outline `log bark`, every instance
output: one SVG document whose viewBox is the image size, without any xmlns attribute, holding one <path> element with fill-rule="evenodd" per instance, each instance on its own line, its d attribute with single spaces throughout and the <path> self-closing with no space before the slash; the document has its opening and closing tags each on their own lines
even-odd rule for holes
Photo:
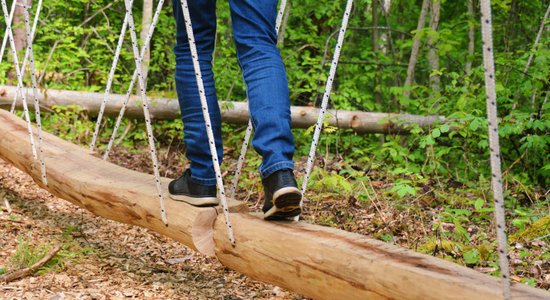
<svg viewBox="0 0 550 300">
<path fill-rule="evenodd" d="M 168 227 L 161 220 L 153 176 L 125 169 L 94 157 L 84 149 L 48 134 L 44 134 L 45 148 L 49 178 L 47 187 L 41 184 L 39 163 L 33 161 L 24 121 L 0 109 L 0 157 L 32 176 L 35 182 L 55 195 L 78 205 L 98 215 L 117 221 L 144 227 L 181 242 L 189 247 L 210 255 L 214 255 L 226 266 L 256 279 L 284 287 L 306 296 L 318 299 L 503 299 L 498 279 L 452 263 L 368 238 L 364 236 L 335 229 L 298 222 L 267 222 L 253 214 L 249 214 L 239 204 L 235 204 L 231 218 L 237 246 L 232 246 L 227 237 L 222 216 L 213 208 L 197 208 L 178 202 L 167 200 L 166 205 L 168 213 Z M 548 299 L 550 293 L 518 284 L 512 287 L 514 299 Z"/>
<path fill-rule="evenodd" d="M 414 123 L 426 128 L 440 122 L 446 122 L 445 118 L 441 116 L 422 116 L 406 114 L 361 112 L 357 111 L 327 110 L 329 125 L 344 129 L 351 129 L 358 133 L 380 133 L 403 134 L 408 133 L 407 126 Z M 97 115 L 103 98 L 103 94 L 97 93 L 60 90 L 47 90 L 38 95 L 41 105 L 46 108 L 56 106 L 79 105 L 92 115 Z M 179 105 L 177 99 L 161 98 L 150 98 L 150 110 L 152 119 L 175 119 L 180 117 Z M 246 102 L 221 101 L 220 105 L 222 109 L 222 120 L 229 123 L 242 124 L 247 124 L 249 119 L 248 106 Z M 296 128 L 307 128 L 317 123 L 319 108 L 300 106 L 291 106 L 292 126 Z M 113 94 L 110 98 L 105 111 L 106 115 L 118 115 L 125 96 Z M 126 116 L 139 118 L 143 118 L 143 111 L 139 97 L 133 95 L 126 111 Z M 14 86 L 0 86 L 0 107 L 9 107 L 16 90 Z M 22 107 L 20 102 L 17 107 Z"/>
</svg>

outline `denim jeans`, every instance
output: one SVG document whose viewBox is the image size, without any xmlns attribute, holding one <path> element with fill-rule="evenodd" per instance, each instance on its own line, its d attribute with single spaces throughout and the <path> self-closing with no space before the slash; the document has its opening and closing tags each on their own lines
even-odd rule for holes
<svg viewBox="0 0 550 300">
<path fill-rule="evenodd" d="M 278 0 L 230 0 L 231 18 L 238 59 L 247 88 L 248 103 L 255 132 L 252 142 L 253 147 L 263 158 L 259 170 L 261 177 L 265 178 L 278 170 L 294 168 L 293 156 L 295 148 L 290 122 L 290 106 L 287 77 L 280 53 L 276 46 L 277 38 L 275 27 Z M 216 181 L 197 86 L 180 0 L 173 0 L 173 9 L 177 27 L 177 43 L 174 49 L 176 60 L 175 80 L 184 128 L 184 140 L 186 144 L 186 155 L 191 163 L 191 180 L 202 185 L 214 185 Z M 216 0 L 188 0 L 188 3 L 203 81 L 218 155 L 221 163 L 223 155 L 220 109 L 217 100 L 211 61 L 215 43 L 216 21 Z"/>
</svg>

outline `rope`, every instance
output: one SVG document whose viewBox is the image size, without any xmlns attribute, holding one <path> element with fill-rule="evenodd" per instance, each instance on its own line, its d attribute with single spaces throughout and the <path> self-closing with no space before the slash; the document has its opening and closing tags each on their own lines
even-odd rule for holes
<svg viewBox="0 0 550 300">
<path fill-rule="evenodd" d="M 250 119 L 249 120 L 243 141 L 238 161 L 237 166 L 233 180 L 230 194 L 230 198 L 234 198 L 239 179 L 245 159 L 253 129 L 253 125 Z M 275 28 L 278 35 L 283 18 L 285 9 L 286 9 L 287 0 L 281 0 L 279 10 L 277 15 Z"/>
<path fill-rule="evenodd" d="M 337 42 L 328 78 L 326 84 L 325 92 L 322 101 L 321 108 L 316 125 L 313 138 L 308 157 L 304 177 L 302 184 L 302 194 L 306 193 L 307 185 L 313 165 L 317 146 L 323 124 L 324 117 L 326 112 L 333 83 L 337 68 L 338 62 L 346 31 L 353 3 L 353 0 L 348 0 L 344 15 L 342 21 L 342 23 Z M 299 216 L 294 219 L 299 219 Z"/>
<path fill-rule="evenodd" d="M 144 114 L 149 144 L 153 166 L 155 179 L 161 210 L 161 217 L 164 224 L 168 225 L 164 203 L 163 191 L 161 186 L 160 177 L 153 133 L 151 122 L 150 113 L 148 107 L 148 102 L 146 94 L 146 88 L 145 81 L 142 75 L 142 65 L 143 59 L 139 52 L 137 45 L 138 45 L 135 29 L 134 20 L 132 12 L 132 0 L 125 0 L 126 12 L 132 43 L 132 48 L 137 69 Z M 159 7 L 162 7 L 164 0 L 159 1 Z"/>
<path fill-rule="evenodd" d="M 34 39 L 36 32 L 36 28 L 40 13 L 42 5 L 42 0 L 40 0 L 37 6 L 37 10 L 35 16 L 33 24 L 33 27 L 30 34 L 31 38 L 31 44 Z M 29 51 L 27 51 L 26 50 L 21 69 L 21 74 L 24 79 L 28 59 L 29 55 Z M 10 110 L 10 113 L 14 113 L 18 97 L 17 96 L 17 91 L 14 95 L 14 96 Z M 15 4 L 18 1 L 14 1 Z"/>
<path fill-rule="evenodd" d="M 34 61 L 34 57 L 32 45 L 33 41 L 33 33 L 31 32 L 30 19 L 28 10 L 31 6 L 25 6 L 24 13 L 25 24 L 27 43 L 27 49 L 25 57 L 29 58 L 31 70 L 31 77 L 36 121 L 39 144 L 39 154 L 41 169 L 41 178 L 44 185 L 47 185 L 46 164 L 45 164 L 43 143 L 42 130 L 41 120 L 40 105 L 38 98 L 37 83 L 35 66 Z M 35 19 L 36 21 L 38 19 L 39 7 L 36 14 Z M 23 67 L 24 68 L 26 61 L 23 61 Z M 42 1 L 40 1 L 39 4 L 40 6 Z"/>
<path fill-rule="evenodd" d="M 90 146 L 90 151 L 94 151 L 95 146 L 96 142 L 99 132 L 102 119 L 109 96 L 111 92 L 111 88 L 119 58 L 127 27 L 128 17 L 126 14 L 125 16 L 119 37 L 114 57 L 110 71 L 102 103 L 101 104 L 92 139 Z"/>
<path fill-rule="evenodd" d="M 486 101 L 488 121 L 488 129 L 490 152 L 490 158 L 492 177 L 492 186 L 494 201 L 497 239 L 498 241 L 499 261 L 502 277 L 503 297 L 507 300 L 511 299 L 510 286 L 510 272 L 507 251 L 507 241 L 503 193 L 498 130 L 497 109 L 497 102 L 495 86 L 495 73 L 493 51 L 491 4 L 490 0 L 483 0 L 480 2 L 481 10 L 481 26 L 483 46 L 486 96 Z"/>
<path fill-rule="evenodd" d="M 0 52 L 0 64 L 2 61 L 3 57 L 8 39 L 8 28 L 6 28 L 1 47 Z M 7 18 L 6 20 L 6 24 L 9 24 L 11 27 L 13 17 L 15 10 L 15 6 L 16 8 L 17 1 L 14 0 L 12 4 L 12 5 L 8 20 Z"/>
<path fill-rule="evenodd" d="M 111 149 L 112 149 L 124 115 L 132 93 L 134 89 L 134 85 L 136 80 L 138 76 L 138 70 L 136 69 L 134 73 L 128 89 L 122 106 L 116 121 L 113 132 L 111 136 L 106 149 L 104 153 L 103 159 L 107 160 Z M 157 24 L 160 13 L 162 9 L 164 0 L 162 0 L 158 4 L 146 37 L 145 41 L 143 43 L 141 51 L 140 60 L 142 60 L 146 52 L 155 29 Z"/>
<path fill-rule="evenodd" d="M 27 127 L 30 141 L 32 149 L 33 159 L 36 160 L 38 159 L 32 128 L 31 122 L 28 109 L 26 96 L 23 92 L 23 79 L 19 64 L 16 47 L 14 42 L 12 29 L 9 21 L 9 17 L 5 0 L 1 0 L 2 8 L 4 16 L 6 23 L 6 30 L 12 52 L 13 57 L 13 61 L 16 72 L 17 78 L 17 92 L 19 92 L 22 98 L 24 114 L 27 123 Z"/>
<path fill-rule="evenodd" d="M 235 240 L 230 220 L 228 207 L 218 158 L 210 119 L 206 97 L 204 90 L 204 86 L 202 78 L 202 74 L 199 63 L 195 40 L 192 27 L 191 19 L 187 3 L 187 0 L 181 0 L 181 5 L 185 22 L 189 45 L 190 47 L 197 83 L 202 109 L 203 115 L 205 122 L 214 169 L 215 169 L 217 186 L 220 193 L 220 199 L 223 209 L 229 239 L 234 246 Z"/>
</svg>

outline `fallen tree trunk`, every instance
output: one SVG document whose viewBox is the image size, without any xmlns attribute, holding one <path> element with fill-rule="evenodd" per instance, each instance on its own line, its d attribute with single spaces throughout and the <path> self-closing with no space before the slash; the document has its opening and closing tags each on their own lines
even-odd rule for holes
<svg viewBox="0 0 550 300">
<path fill-rule="evenodd" d="M 121 222 L 145 227 L 176 240 L 205 254 L 216 256 L 222 264 L 258 280 L 271 283 L 317 299 L 502 299 L 501 285 L 498 279 L 446 261 L 344 231 L 300 222 L 267 222 L 252 214 L 247 213 L 245 207 L 233 201 L 231 218 L 236 240 L 236 247 L 232 246 L 228 240 L 222 214 L 218 215 L 216 208 L 199 208 L 166 199 L 169 226 L 162 224 L 153 176 L 129 170 L 99 159 L 79 147 L 48 134 L 44 134 L 45 156 L 48 173 L 48 186 L 42 185 L 39 162 L 33 161 L 25 124 L 22 120 L 0 109 L 0 157 L 32 176 L 35 182 L 53 194 L 78 205 L 97 215 Z M 548 292 L 517 284 L 513 286 L 513 299 L 548 299 Z"/>
<path fill-rule="evenodd" d="M 428 127 L 437 122 L 445 122 L 446 118 L 439 116 L 422 116 L 406 114 L 364 112 L 356 111 L 328 110 L 328 124 L 342 129 L 351 129 L 359 133 L 391 133 L 396 134 L 407 133 L 406 124 L 417 124 L 422 127 Z M 93 115 L 97 114 L 103 99 L 103 93 L 84 92 L 61 90 L 48 90 L 38 94 L 42 106 L 50 108 L 55 105 L 63 106 L 72 105 L 79 105 Z M 180 117 L 179 105 L 177 99 L 163 98 L 150 98 L 151 105 L 150 110 L 153 119 L 175 119 Z M 249 119 L 248 106 L 246 102 L 240 102 L 222 101 L 221 105 L 222 111 L 222 120 L 229 123 L 242 124 L 247 124 Z M 317 122 L 319 109 L 314 107 L 292 106 L 291 110 L 292 126 L 296 128 L 308 128 Z M 0 107 L 5 108 L 11 106 L 16 90 L 14 86 L 0 86 Z M 107 104 L 105 113 L 112 116 L 118 114 L 124 101 L 125 95 L 113 94 Z M 130 103 L 126 111 L 126 116 L 130 117 L 141 118 L 143 114 L 141 102 L 138 96 L 131 96 Z M 19 100 L 17 108 L 22 109 L 22 104 Z"/>
</svg>

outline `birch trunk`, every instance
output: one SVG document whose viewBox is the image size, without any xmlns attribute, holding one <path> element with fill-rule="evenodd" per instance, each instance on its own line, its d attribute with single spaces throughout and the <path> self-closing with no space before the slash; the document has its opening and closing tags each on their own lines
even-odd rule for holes
<svg viewBox="0 0 550 300">
<path fill-rule="evenodd" d="M 475 20 L 474 11 L 474 0 L 468 0 L 467 7 L 468 7 L 469 27 L 468 38 L 469 36 L 468 50 L 468 54 L 466 60 L 465 73 L 468 74 L 471 72 L 472 64 L 473 57 L 475 48 L 475 27 L 474 18 Z"/>
<path fill-rule="evenodd" d="M 143 0 L 143 7 L 141 27 L 140 39 L 142 43 L 146 40 L 149 28 L 152 22 L 153 13 L 153 9 L 154 5 L 153 0 Z M 146 51 L 143 57 L 143 66 L 142 64 L 143 75 L 145 83 L 147 83 L 147 79 L 149 66 L 150 62 L 150 52 L 152 41 L 149 47 L 147 47 Z M 139 89 L 139 84 L 136 88 L 137 92 Z"/>
<path fill-rule="evenodd" d="M 409 89 L 414 80 L 414 75 L 416 63 L 417 63 L 419 54 L 421 39 L 419 36 L 420 31 L 423 29 L 426 21 L 426 18 L 429 7 L 429 0 L 423 0 L 422 6 L 416 30 L 411 53 L 407 70 L 407 76 L 405 82 L 405 87 Z M 410 90 L 404 90 L 404 97 L 410 97 Z"/>
<path fill-rule="evenodd" d="M 429 62 L 431 67 L 432 73 L 440 70 L 439 57 L 438 50 L 435 44 L 438 41 L 431 37 L 429 37 L 427 42 L 430 47 L 429 52 Z M 431 8 L 430 27 L 433 32 L 437 33 L 439 25 L 440 17 L 440 0 L 433 0 L 431 3 Z M 430 75 L 430 82 L 432 90 L 438 93 L 440 89 L 440 77 L 438 74 Z"/>
</svg>

